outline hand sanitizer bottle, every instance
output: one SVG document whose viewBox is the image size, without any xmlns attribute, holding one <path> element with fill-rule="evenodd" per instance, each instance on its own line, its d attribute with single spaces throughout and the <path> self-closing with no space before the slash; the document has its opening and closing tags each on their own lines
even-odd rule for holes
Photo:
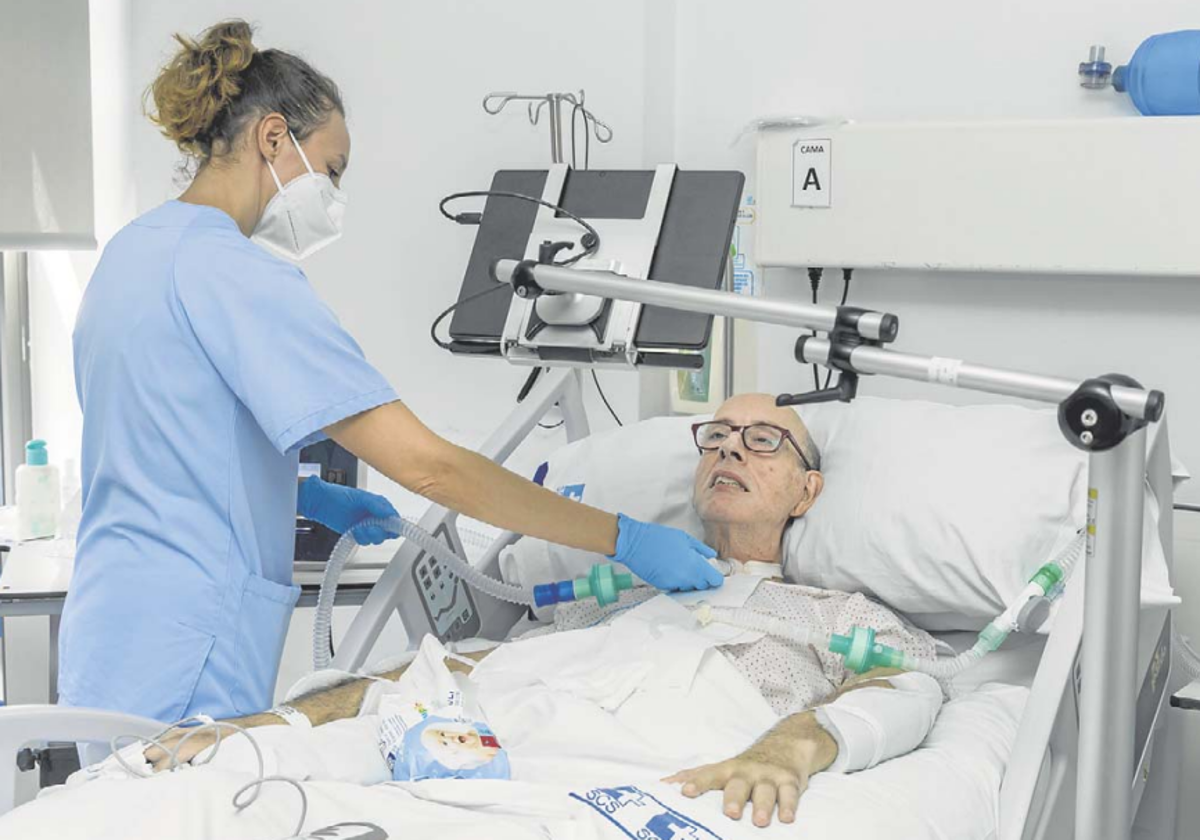
<svg viewBox="0 0 1200 840">
<path fill-rule="evenodd" d="M 45 440 L 33 440 L 26 444 L 26 462 L 16 468 L 17 537 L 20 541 L 55 536 L 61 503 L 59 475 L 57 467 L 49 465 Z"/>
</svg>

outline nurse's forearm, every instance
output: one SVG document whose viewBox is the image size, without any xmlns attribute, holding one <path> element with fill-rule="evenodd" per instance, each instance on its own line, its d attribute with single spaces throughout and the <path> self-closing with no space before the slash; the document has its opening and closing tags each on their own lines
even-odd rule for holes
<svg viewBox="0 0 1200 840">
<path fill-rule="evenodd" d="M 617 521 L 614 515 L 568 499 L 536 485 L 472 451 L 445 441 L 423 425 L 402 403 L 396 402 L 376 408 L 326 428 L 326 434 L 376 469 L 409 490 L 466 515 L 504 529 L 593 552 L 611 555 L 616 547 Z"/>
<path fill-rule="evenodd" d="M 447 470 L 439 476 L 423 495 L 447 507 L 458 510 L 473 518 L 522 534 L 607 555 L 614 554 L 617 537 L 617 521 L 614 515 L 563 497 L 513 473 L 477 453 L 456 447 Z"/>
</svg>

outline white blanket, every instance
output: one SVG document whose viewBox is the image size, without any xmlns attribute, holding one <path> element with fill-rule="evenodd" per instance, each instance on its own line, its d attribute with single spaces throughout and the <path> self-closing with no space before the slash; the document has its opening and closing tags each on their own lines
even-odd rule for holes
<svg viewBox="0 0 1200 840">
<path fill-rule="evenodd" d="M 506 645 L 477 668 L 472 681 L 479 705 L 510 756 L 514 781 L 435 781 L 377 784 L 389 776 L 375 742 L 375 722 L 370 716 L 305 731 L 272 726 L 254 732 L 267 757 L 267 771 L 301 779 L 310 802 L 305 832 L 353 821 L 368 826 L 316 837 L 411 838 L 702 838 L 827 837 L 850 840 L 880 837 L 982 839 L 993 836 L 1000 782 L 1026 695 L 1025 689 L 993 685 L 947 704 L 927 742 L 911 754 L 857 774 L 818 774 L 802 800 L 795 825 L 758 829 L 723 816 L 719 792 L 691 801 L 657 780 L 679 769 L 734 756 L 776 721 L 765 701 L 705 639 L 655 618 Z M 108 778 L 45 796 L 0 820 L 0 837 L 215 840 L 291 837 L 299 814 L 299 793 L 284 783 L 269 783 L 256 803 L 239 813 L 229 804 L 235 790 L 252 779 L 252 752 L 230 739 L 212 764 L 144 780 Z"/>
</svg>

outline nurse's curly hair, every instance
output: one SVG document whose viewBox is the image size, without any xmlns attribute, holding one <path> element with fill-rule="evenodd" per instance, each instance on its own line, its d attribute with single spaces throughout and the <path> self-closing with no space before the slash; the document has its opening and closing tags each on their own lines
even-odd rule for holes
<svg viewBox="0 0 1200 840">
<path fill-rule="evenodd" d="M 253 28 L 243 20 L 228 20 L 210 27 L 195 40 L 179 34 L 174 36 L 180 47 L 146 91 L 143 102 L 148 117 L 187 156 L 201 165 L 228 153 L 249 122 L 273 112 L 281 114 L 296 137 L 302 140 L 326 122 L 333 111 L 346 114 L 337 84 L 296 55 L 276 49 L 258 50 L 253 43 Z M 153 110 L 146 106 L 149 99 L 153 99 Z"/>
</svg>

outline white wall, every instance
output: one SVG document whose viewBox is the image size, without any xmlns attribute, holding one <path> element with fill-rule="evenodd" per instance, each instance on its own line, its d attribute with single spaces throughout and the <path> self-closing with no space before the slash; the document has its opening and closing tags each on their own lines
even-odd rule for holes
<svg viewBox="0 0 1200 840">
<path fill-rule="evenodd" d="M 841 5 L 800 0 L 763 0 L 741 3 L 696 0 L 678 6 L 675 33 L 676 76 L 669 83 L 677 94 L 669 126 L 678 162 L 685 167 L 734 167 L 754 176 L 754 142 L 729 148 L 732 137 L 748 120 L 762 115 L 809 114 L 867 119 L 1086 117 L 1135 113 L 1126 99 L 1108 91 L 1092 93 L 1077 87 L 1074 70 L 1091 43 L 1107 44 L 1111 61 L 1128 57 L 1144 36 L 1196 25 L 1195 4 L 1178 0 L 1102 5 L 1081 0 L 987 4 L 934 0 L 895 3 L 878 0 Z M 901 314 L 900 349 L 1075 377 L 1121 370 L 1167 393 L 1175 453 L 1200 471 L 1200 391 L 1195 385 L 1200 317 L 1200 284 L 1193 280 L 862 272 L 855 275 L 851 302 Z M 812 375 L 792 361 L 793 331 L 758 326 L 759 386 L 767 390 L 808 390 Z M 1200 825 L 1200 715 L 1186 719 L 1188 756 L 1179 825 Z M 987 398 L 913 383 L 865 379 L 861 393 L 966 402 Z M 1179 612 L 1183 629 L 1200 637 L 1200 580 L 1185 569 L 1176 580 L 1186 606 Z M 767 296 L 805 301 L 811 291 L 802 272 L 773 269 L 766 277 Z M 1190 568 L 1200 557 L 1194 538 L 1178 540 L 1177 564 Z M 825 280 L 823 300 L 834 300 L 841 287 L 839 272 Z M 1180 500 L 1200 501 L 1199 481 L 1181 491 Z M 661 127 L 648 121 L 648 136 Z"/>
</svg>

